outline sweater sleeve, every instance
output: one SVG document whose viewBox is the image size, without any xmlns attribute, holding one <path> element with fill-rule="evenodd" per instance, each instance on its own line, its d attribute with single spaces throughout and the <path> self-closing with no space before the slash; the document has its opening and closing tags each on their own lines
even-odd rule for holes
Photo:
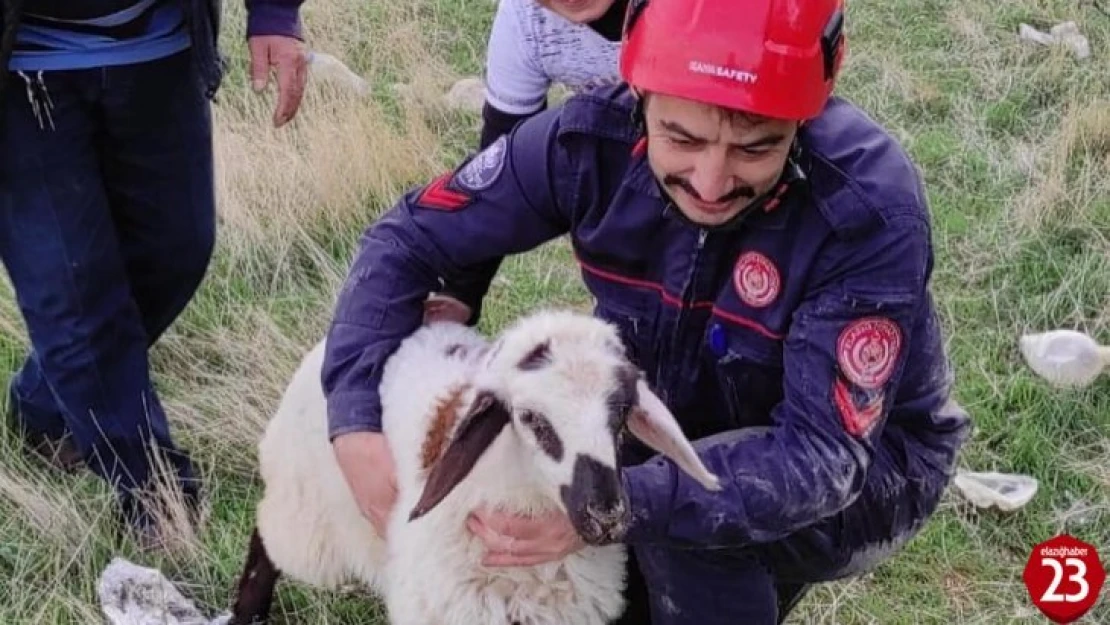
<svg viewBox="0 0 1110 625">
<path fill-rule="evenodd" d="M 486 101 L 498 110 L 510 115 L 530 115 L 542 110 L 551 82 L 540 65 L 532 47 L 528 44 L 535 40 L 528 35 L 528 25 L 520 6 L 521 2 L 530 0 L 500 0 L 487 44 L 486 81 Z"/>
<path fill-rule="evenodd" d="M 248 13 L 246 35 L 250 37 L 264 35 L 281 35 L 303 40 L 303 32 L 299 12 L 303 0 L 246 0 L 246 7 Z"/>
</svg>

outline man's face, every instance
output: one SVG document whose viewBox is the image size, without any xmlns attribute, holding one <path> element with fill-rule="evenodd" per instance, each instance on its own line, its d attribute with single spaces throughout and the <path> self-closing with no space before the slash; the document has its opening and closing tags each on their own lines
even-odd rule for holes
<svg viewBox="0 0 1110 625">
<path fill-rule="evenodd" d="M 662 94 L 649 94 L 645 106 L 648 141 L 648 158 L 653 172 L 667 190 L 680 211 L 693 222 L 705 226 L 715 226 L 726 222 L 747 207 L 754 198 L 770 189 L 777 181 L 783 169 L 798 126 L 796 121 L 753 117 L 729 112 L 717 107 Z"/>
<path fill-rule="evenodd" d="M 601 17 L 611 6 L 615 0 L 535 0 L 542 6 L 552 11 L 570 21 L 576 23 L 585 23 L 593 21 Z"/>
</svg>

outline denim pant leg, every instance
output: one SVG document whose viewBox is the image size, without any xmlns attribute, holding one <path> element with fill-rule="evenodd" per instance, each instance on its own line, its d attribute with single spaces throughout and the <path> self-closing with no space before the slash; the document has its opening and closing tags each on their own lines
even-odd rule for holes
<svg viewBox="0 0 1110 625">
<path fill-rule="evenodd" d="M 146 483 L 150 472 L 147 447 L 152 438 L 170 458 L 182 479 L 193 476 L 188 458 L 171 443 L 164 412 L 150 381 L 146 349 L 190 297 L 210 253 L 211 242 L 186 255 L 180 237 L 196 243 L 198 228 L 183 227 L 190 215 L 211 213 L 211 202 L 196 209 L 191 188 L 198 178 L 211 189 L 210 167 L 192 165 L 211 160 L 207 102 L 169 103 L 183 91 L 171 85 L 194 85 L 188 74 L 143 77 L 147 85 L 128 84 L 129 93 L 109 98 L 111 77 L 143 66 L 47 73 L 44 80 L 53 102 L 53 129 L 40 127 L 22 90 L 10 89 L 5 124 L 0 199 L 4 222 L 0 236 L 0 251 L 16 291 L 34 350 L 15 384 L 27 425 L 45 431 L 56 430 L 58 412 L 94 471 L 125 490 Z M 148 133 L 169 132 L 178 137 L 204 135 L 206 141 L 176 150 L 177 158 L 191 167 L 174 168 L 165 157 L 127 149 L 126 140 L 107 146 L 113 136 L 108 106 L 120 117 L 130 97 L 137 117 L 160 120 L 146 127 Z M 158 169 L 146 168 L 148 204 L 128 209 L 125 197 L 135 194 L 135 186 L 122 193 L 112 185 L 109 150 L 115 158 L 141 168 L 147 160 L 160 164 Z M 168 264 L 192 267 L 193 278 L 172 271 L 156 280 L 167 263 L 151 262 L 157 256 L 178 256 Z M 136 224 L 154 224 L 166 219 L 161 241 L 148 229 L 135 236 Z M 159 109 L 149 95 L 145 102 L 135 96 L 142 92 L 166 94 Z M 134 217 L 145 210 L 144 220 Z"/>
<path fill-rule="evenodd" d="M 194 76 L 191 52 L 185 51 L 165 59 L 107 70 L 101 107 L 105 134 L 99 146 L 105 186 L 116 222 L 126 270 L 150 343 L 154 343 L 186 307 L 204 278 L 212 256 L 216 227 L 211 108 Z"/>
</svg>

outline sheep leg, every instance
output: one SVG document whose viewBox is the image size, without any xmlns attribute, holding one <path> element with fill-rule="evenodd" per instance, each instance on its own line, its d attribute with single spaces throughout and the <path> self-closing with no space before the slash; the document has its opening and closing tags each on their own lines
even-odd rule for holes
<svg viewBox="0 0 1110 625">
<path fill-rule="evenodd" d="M 238 584 L 238 591 L 230 623 L 234 625 L 246 625 L 267 623 L 274 591 L 280 572 L 271 560 L 256 528 L 251 533 L 246 563 Z"/>
</svg>

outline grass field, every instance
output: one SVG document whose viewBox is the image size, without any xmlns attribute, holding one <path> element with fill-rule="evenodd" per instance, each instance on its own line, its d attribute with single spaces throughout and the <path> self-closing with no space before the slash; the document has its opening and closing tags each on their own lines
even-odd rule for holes
<svg viewBox="0 0 1110 625">
<path fill-rule="evenodd" d="M 851 51 L 840 90 L 892 129 L 917 159 L 927 179 L 935 223 L 937 296 L 958 376 L 958 397 L 972 413 L 977 428 L 961 462 L 966 468 L 1033 474 L 1042 488 L 1028 507 L 1011 514 L 979 511 L 952 493 L 921 537 L 871 576 L 818 589 L 807 597 L 793 623 L 1047 623 L 1030 604 L 1020 574 L 1032 545 L 1065 530 L 1110 552 L 1110 377 L 1081 392 L 1054 391 L 1026 370 L 1015 347 L 1021 333 L 1061 327 L 1079 328 L 1110 344 L 1110 17 L 1089 4 L 1060 0 L 854 1 L 849 10 Z M 153 365 L 179 441 L 192 450 L 208 481 L 208 520 L 197 535 L 183 533 L 174 551 L 158 557 L 143 557 L 129 547 L 119 555 L 161 568 L 212 613 L 225 607 L 239 571 L 258 493 L 254 444 L 301 352 L 321 335 L 356 237 L 402 190 L 449 166 L 476 142 L 477 117 L 437 107 L 438 96 L 458 77 L 480 71 L 493 4 L 485 0 L 308 0 L 303 13 L 313 47 L 340 57 L 375 86 L 375 97 L 358 100 L 317 80 L 293 126 L 276 131 L 268 126 L 272 100 L 247 90 L 242 3 L 226 2 L 224 42 L 233 65 L 215 110 L 221 228 L 216 263 L 195 302 L 153 352 Z M 10 435 L 0 441 L 0 623 L 99 623 L 96 577 L 113 555 L 106 488 L 89 476 L 59 477 L 23 460 Z M 564 243 L 557 242 L 506 263 L 489 297 L 484 327 L 491 330 L 538 303 L 588 303 Z M 279 586 L 277 623 L 377 623 L 377 609 L 357 592 L 317 592 L 288 583 Z M 1046 28 L 1073 18 L 1090 40 L 1092 57 L 1079 62 L 1068 53 L 1018 41 L 1019 22 Z M 9 290 L 0 299 L 0 364 L 7 373 L 18 368 L 26 348 L 25 331 Z M 1081 622 L 1110 623 L 1110 602 L 1104 600 Z M 411 83 L 411 100 L 395 98 L 391 83 Z"/>
</svg>

